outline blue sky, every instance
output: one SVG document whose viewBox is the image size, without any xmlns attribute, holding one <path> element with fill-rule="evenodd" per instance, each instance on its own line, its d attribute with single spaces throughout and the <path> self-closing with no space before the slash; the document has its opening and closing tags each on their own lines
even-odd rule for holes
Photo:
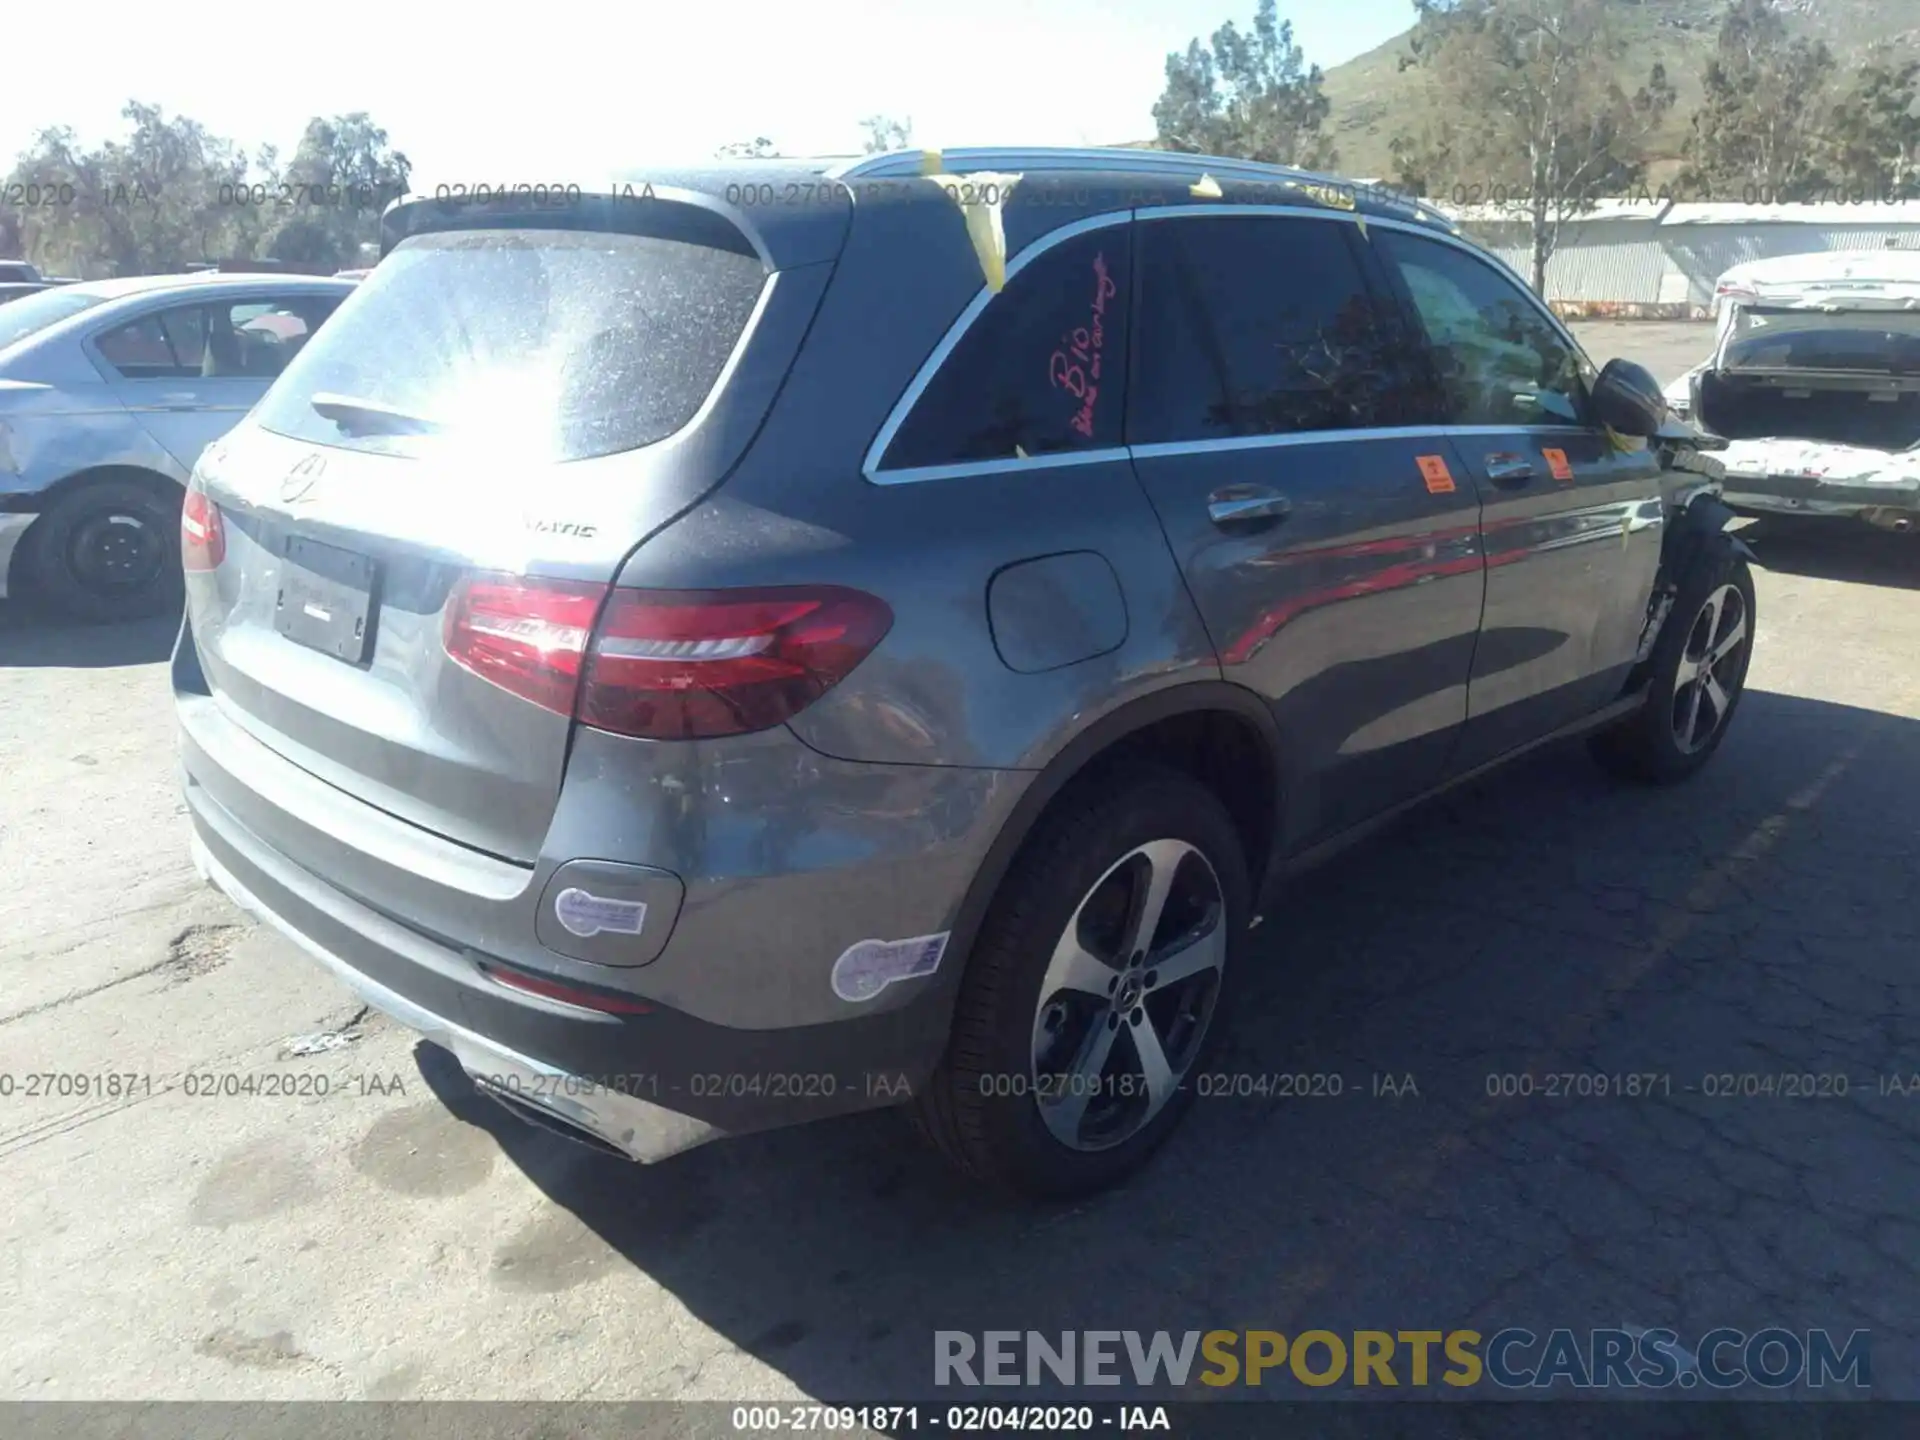
<svg viewBox="0 0 1920 1440">
<path fill-rule="evenodd" d="M 77 17 L 66 53 L 9 65 L 0 92 L 0 158 L 7 165 L 43 125 L 70 124 L 89 142 L 119 133 L 118 108 L 129 97 L 159 102 L 249 146 L 271 141 L 289 153 L 309 115 L 366 109 L 435 181 L 521 179 L 560 156 L 574 175 L 645 161 L 705 158 L 721 143 L 766 134 L 786 153 L 857 151 L 862 117 L 879 112 L 912 119 L 916 144 L 1100 144 L 1148 137 L 1165 54 L 1230 19 L 1250 23 L 1254 0 L 790 0 L 711 4 L 569 0 L 458 7 L 398 0 L 338 8 L 201 0 L 187 7 L 109 0 Z M 1412 0 L 1281 0 L 1309 60 L 1329 67 L 1373 47 L 1412 24 Z"/>
</svg>

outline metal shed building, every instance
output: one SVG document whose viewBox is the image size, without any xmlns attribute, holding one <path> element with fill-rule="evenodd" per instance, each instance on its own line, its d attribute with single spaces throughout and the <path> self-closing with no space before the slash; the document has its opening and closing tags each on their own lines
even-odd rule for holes
<svg viewBox="0 0 1920 1440">
<path fill-rule="evenodd" d="M 1920 250 L 1920 201 L 1857 205 L 1833 203 L 1759 206 L 1730 203 L 1680 203 L 1609 200 L 1589 214 L 1565 222 L 1547 273 L 1547 298 L 1562 314 L 1702 318 L 1710 314 L 1715 281 L 1726 269 L 1749 260 L 1820 251 Z M 1525 276 L 1531 265 L 1529 226 L 1511 208 L 1484 206 L 1449 211 L 1460 226 Z"/>
</svg>

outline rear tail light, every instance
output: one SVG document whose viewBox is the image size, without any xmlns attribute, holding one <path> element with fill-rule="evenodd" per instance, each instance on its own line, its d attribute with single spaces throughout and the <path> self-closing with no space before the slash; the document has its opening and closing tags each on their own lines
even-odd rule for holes
<svg viewBox="0 0 1920 1440">
<path fill-rule="evenodd" d="M 449 601 L 444 620 L 444 645 L 452 659 L 477 675 L 550 711 L 572 715 L 585 650 L 608 587 L 599 583 L 524 579 L 508 576 L 478 576 L 463 581 Z"/>
<path fill-rule="evenodd" d="M 226 547 L 223 518 L 216 504 L 199 488 L 190 488 L 184 498 L 181 515 L 182 563 L 187 571 L 202 572 L 214 570 L 224 559 Z"/>
<path fill-rule="evenodd" d="M 698 592 L 611 588 L 582 583 L 483 576 L 465 582 L 448 607 L 445 645 L 456 662 L 517 695 L 598 728 L 647 739 L 709 738 L 770 728 L 793 717 L 848 674 L 888 632 L 893 616 L 884 602 L 863 592 L 830 585 Z"/>
</svg>

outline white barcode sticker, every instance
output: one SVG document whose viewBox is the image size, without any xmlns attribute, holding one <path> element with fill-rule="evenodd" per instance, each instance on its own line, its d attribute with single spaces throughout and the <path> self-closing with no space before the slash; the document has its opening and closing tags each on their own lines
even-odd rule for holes
<svg viewBox="0 0 1920 1440">
<path fill-rule="evenodd" d="M 890 983 L 934 973 L 942 957 L 950 931 L 936 934 L 891 941 L 874 939 L 864 940 L 848 948 L 834 964 L 831 975 L 832 989 L 841 999 L 855 1003 L 873 999 Z"/>
<path fill-rule="evenodd" d="M 603 931 L 634 935 L 639 934 L 643 926 L 647 907 L 644 902 L 601 897 L 576 887 L 570 887 L 560 892 L 554 903 L 555 914 L 563 927 L 576 937 L 587 938 Z"/>
</svg>

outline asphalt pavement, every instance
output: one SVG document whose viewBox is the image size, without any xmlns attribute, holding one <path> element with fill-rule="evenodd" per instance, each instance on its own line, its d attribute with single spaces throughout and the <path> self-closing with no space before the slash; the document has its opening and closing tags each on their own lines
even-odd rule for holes
<svg viewBox="0 0 1920 1440">
<path fill-rule="evenodd" d="M 1874 1393 L 1920 1399 L 1920 868 L 1920 542 L 1860 529 L 1776 533 L 1757 525 L 1759 622 L 1748 694 L 1721 754 L 1692 784 L 1653 791 L 1608 782 L 1577 747 L 1541 754 L 1432 806 L 1302 881 L 1266 921 L 1222 1073 L 1340 1077 L 1339 1095 L 1208 1097 L 1149 1171 L 1125 1189 L 1073 1207 L 1017 1207 L 956 1183 L 899 1118 L 886 1112 L 714 1145 L 648 1169 L 609 1160 L 508 1118 L 292 949 L 197 883 L 189 864 L 164 663 L 172 626 L 64 629 L 0 608 L 0 1064 L 15 1092 L 0 1098 L 0 1398 L 926 1399 L 936 1330 L 1668 1327 L 1872 1331 Z M 1704 326 L 1582 326 L 1597 359 L 1629 354 L 1669 379 L 1705 351 Z M 1658 1076 L 1627 1097 L 1575 1080 L 1550 1097 L 1551 1076 Z"/>
</svg>

